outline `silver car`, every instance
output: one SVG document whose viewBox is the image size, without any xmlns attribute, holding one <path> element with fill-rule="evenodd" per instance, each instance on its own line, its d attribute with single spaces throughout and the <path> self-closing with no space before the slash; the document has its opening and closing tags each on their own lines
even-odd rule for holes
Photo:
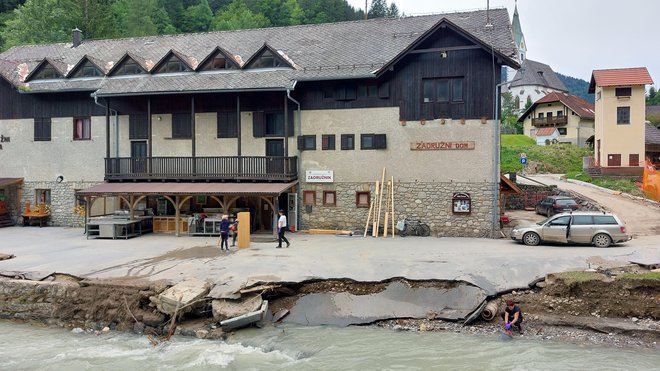
<svg viewBox="0 0 660 371">
<path fill-rule="evenodd" d="M 516 241 L 520 241 L 526 245 L 535 246 L 542 242 L 546 242 L 570 244 L 592 244 L 598 247 L 607 247 L 615 243 L 628 241 L 632 238 L 627 234 L 625 225 L 616 215 L 604 212 L 592 212 L 584 211 L 558 214 L 532 225 L 520 226 L 515 227 L 511 233 L 511 238 Z"/>
</svg>

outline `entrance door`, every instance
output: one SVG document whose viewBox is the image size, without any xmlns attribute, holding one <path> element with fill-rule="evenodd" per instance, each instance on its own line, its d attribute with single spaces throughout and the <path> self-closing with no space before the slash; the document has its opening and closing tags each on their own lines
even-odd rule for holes
<svg viewBox="0 0 660 371">
<path fill-rule="evenodd" d="M 284 174 L 284 139 L 266 139 L 266 172 L 269 174 Z"/>
<path fill-rule="evenodd" d="M 131 141 L 131 163 L 132 173 L 143 173 L 147 172 L 147 168 L 146 164 L 147 158 L 147 141 Z"/>
<path fill-rule="evenodd" d="M 547 123 L 549 124 L 553 124 L 553 114 L 552 112 L 548 112 L 547 115 Z"/>
</svg>

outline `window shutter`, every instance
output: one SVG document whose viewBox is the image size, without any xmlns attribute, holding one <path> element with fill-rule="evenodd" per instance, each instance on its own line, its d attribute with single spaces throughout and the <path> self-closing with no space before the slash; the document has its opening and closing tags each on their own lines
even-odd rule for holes
<svg viewBox="0 0 660 371">
<path fill-rule="evenodd" d="M 377 149 L 385 149 L 387 148 L 386 143 L 386 134 L 378 134 L 374 135 L 374 148 Z"/>
<path fill-rule="evenodd" d="M 389 89 L 389 82 L 383 82 L 385 83 L 381 83 L 378 87 L 378 97 L 381 98 L 389 98 L 390 94 Z"/>
<path fill-rule="evenodd" d="M 264 112 L 262 111 L 255 111 L 257 112 L 253 112 L 253 136 L 256 137 L 264 137 L 264 125 L 265 127 Z"/>
<path fill-rule="evenodd" d="M 229 137 L 233 138 L 237 138 L 238 136 L 238 126 L 239 124 L 238 119 L 238 115 L 236 111 L 231 111 L 227 113 L 227 119 L 228 127 L 230 128 L 229 133 Z"/>
<path fill-rule="evenodd" d="M 302 136 L 298 136 L 297 139 L 297 149 L 300 151 L 304 150 L 304 137 Z"/>
<path fill-rule="evenodd" d="M 344 150 L 348 149 L 347 140 L 347 136 L 343 134 L 341 136 L 341 149 Z"/>
<path fill-rule="evenodd" d="M 347 86 L 346 89 L 346 94 L 345 99 L 348 100 L 353 100 L 357 99 L 357 91 L 356 86 Z"/>
</svg>

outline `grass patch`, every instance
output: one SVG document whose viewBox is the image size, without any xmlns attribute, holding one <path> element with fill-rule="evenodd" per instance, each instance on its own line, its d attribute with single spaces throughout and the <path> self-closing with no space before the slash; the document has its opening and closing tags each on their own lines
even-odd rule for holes
<svg viewBox="0 0 660 371">
<path fill-rule="evenodd" d="M 565 272 L 553 274 L 556 279 L 564 281 L 567 284 L 579 283 L 598 280 L 602 279 L 603 275 L 599 273 L 593 272 L 573 271 L 575 272 Z"/>
<path fill-rule="evenodd" d="M 642 280 L 660 280 L 660 272 L 646 272 L 644 273 L 624 273 L 618 276 L 617 275 L 617 279 L 621 279 Z"/>
<path fill-rule="evenodd" d="M 586 148 L 579 148 L 572 145 L 558 144 L 543 146 L 538 146 L 534 140 L 524 135 L 501 135 L 501 170 L 504 172 L 515 172 L 522 169 L 520 162 L 520 153 L 526 153 L 528 161 L 528 166 L 534 166 L 538 172 L 553 173 L 560 173 L 565 174 L 571 172 L 582 172 L 582 157 L 591 155 L 593 150 Z"/>
<path fill-rule="evenodd" d="M 641 197 L 645 197 L 642 190 L 637 186 L 634 179 L 616 178 L 607 177 L 593 178 L 588 175 L 581 172 L 568 172 L 566 174 L 567 178 L 574 179 L 594 184 L 598 186 L 616 191 L 622 192 Z"/>
</svg>

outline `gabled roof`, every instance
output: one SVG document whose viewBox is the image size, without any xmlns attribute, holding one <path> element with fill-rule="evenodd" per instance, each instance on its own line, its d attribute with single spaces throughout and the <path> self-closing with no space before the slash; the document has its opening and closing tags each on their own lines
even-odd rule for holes
<svg viewBox="0 0 660 371">
<path fill-rule="evenodd" d="M 628 68 L 612 69 L 594 70 L 592 74 L 588 93 L 594 93 L 596 86 L 606 87 L 619 86 L 625 86 L 640 85 L 653 84 L 653 81 L 646 67 L 639 67 L 635 68 Z"/>
<path fill-rule="evenodd" d="M 67 64 L 57 60 L 52 59 L 47 57 L 42 60 L 25 78 L 25 82 L 30 81 L 30 79 L 41 71 L 45 66 L 50 65 L 63 77 L 67 75 L 67 71 L 68 67 Z"/>
<path fill-rule="evenodd" d="M 222 54 L 225 58 L 230 61 L 230 63 L 234 65 L 234 67 L 241 68 L 244 64 L 243 60 L 239 61 L 233 55 L 223 48 L 218 45 L 214 50 L 199 63 L 197 67 L 198 70 L 202 68 L 208 62 L 218 54 Z"/>
<path fill-rule="evenodd" d="M 519 117 L 518 122 L 523 122 L 528 115 L 539 105 L 543 103 L 547 103 L 560 102 L 571 110 L 577 115 L 582 118 L 589 119 L 595 119 L 595 109 L 594 104 L 588 102 L 580 97 L 561 92 L 553 92 L 546 95 L 535 102 Z"/>
<path fill-rule="evenodd" d="M 513 17 L 512 21 L 513 33 L 514 38 L 517 46 L 520 47 L 521 43 L 523 40 L 523 35 L 522 28 L 520 22 L 519 15 L 517 7 L 517 3 L 516 2 L 514 9 Z"/>
<path fill-rule="evenodd" d="M 197 61 L 193 58 L 187 56 L 173 49 L 172 49 L 166 54 L 152 67 L 150 72 L 154 72 L 158 70 L 162 65 L 172 58 L 175 58 L 182 62 L 188 69 L 193 70 L 197 67 Z M 194 63 L 194 68 L 193 66 Z"/>
<path fill-rule="evenodd" d="M 536 134 L 536 137 L 550 136 L 554 134 L 557 130 L 555 127 L 542 127 L 537 130 L 535 136 Z"/>
<path fill-rule="evenodd" d="M 400 56 L 443 19 L 452 24 L 490 49 L 491 39 L 498 59 L 516 58 L 517 52 L 509 21 L 509 14 L 505 8 L 490 9 L 490 20 L 494 27 L 486 28 L 487 10 L 482 10 L 397 18 L 384 18 L 335 23 L 173 35 L 153 36 L 106 40 L 87 40 L 73 49 L 69 43 L 15 46 L 0 54 L 0 61 L 11 61 L 29 68 L 44 58 L 55 58 L 71 66 L 75 65 L 86 55 L 91 55 L 112 67 L 105 79 L 73 81 L 66 79 L 30 82 L 29 93 L 89 89 L 95 83 L 99 96 L 123 95 L 137 89 L 140 94 L 162 94 L 168 84 L 178 91 L 222 91 L 230 89 L 256 89 L 276 88 L 282 90 L 291 86 L 293 81 L 308 80 L 316 81 L 339 79 L 373 79 L 380 68 Z M 149 72 L 155 61 L 159 61 L 172 49 L 197 60 L 204 60 L 220 46 L 237 61 L 246 60 L 262 48 L 265 43 L 291 64 L 294 60 L 296 68 L 289 70 L 284 74 L 273 74 L 266 70 L 252 70 L 208 71 L 202 75 L 226 74 L 235 76 L 210 79 L 200 87 L 194 72 L 186 72 L 187 80 L 181 80 L 179 76 L 141 75 L 123 76 L 121 84 L 112 82 L 117 66 L 129 56 Z M 16 71 L 1 69 L 0 73 L 17 88 L 23 83 Z M 135 84 L 126 82 L 135 78 Z"/>
<path fill-rule="evenodd" d="M 70 70 L 66 76 L 69 77 L 73 76 L 79 68 L 85 64 L 88 60 L 95 67 L 104 74 L 105 74 L 109 71 L 108 70 L 104 64 L 103 63 L 103 62 L 93 57 L 86 55 L 73 67 Z"/>
<path fill-rule="evenodd" d="M 279 52 L 266 43 L 256 52 L 244 63 L 243 68 L 250 68 L 252 63 L 263 55 L 266 50 L 270 52 L 274 57 L 278 59 L 283 63 L 291 68 L 294 68 L 294 63 L 290 59 L 283 56 L 283 53 Z"/>
<path fill-rule="evenodd" d="M 510 88 L 521 86 L 537 86 L 546 87 L 561 91 L 567 91 L 566 87 L 549 65 L 544 64 L 533 60 L 526 59 L 522 64 L 521 68 L 517 72 L 510 85 Z"/>
<path fill-rule="evenodd" d="M 148 63 L 151 62 L 137 56 L 130 52 L 126 52 L 119 60 L 116 64 L 113 65 L 107 73 L 108 76 L 112 76 L 118 68 L 126 62 L 126 60 L 131 59 L 141 67 L 142 67 L 144 71 L 148 73 L 151 69 L 150 66 L 153 67 L 153 63 Z"/>
<path fill-rule="evenodd" d="M 660 129 L 656 128 L 653 124 L 647 123 L 645 127 L 645 143 L 648 144 L 655 144 L 660 145 Z"/>
</svg>

